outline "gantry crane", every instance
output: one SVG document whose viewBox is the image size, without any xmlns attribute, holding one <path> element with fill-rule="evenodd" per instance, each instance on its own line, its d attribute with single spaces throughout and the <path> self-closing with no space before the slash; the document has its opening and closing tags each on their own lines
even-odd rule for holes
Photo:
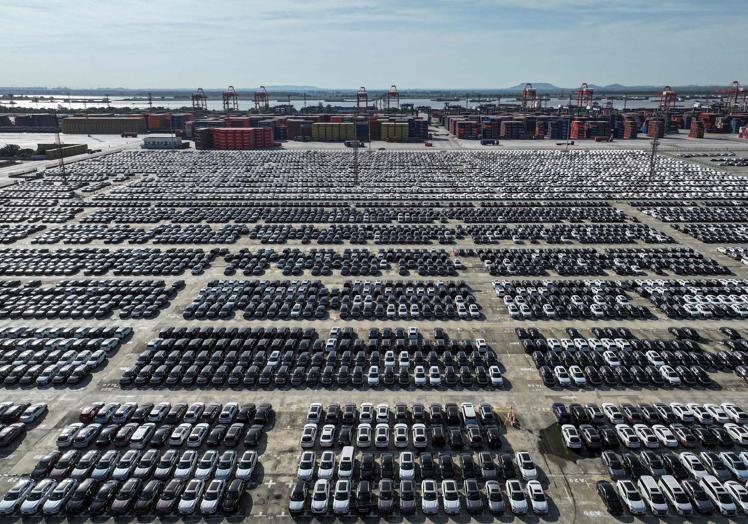
<svg viewBox="0 0 748 524">
<path fill-rule="evenodd" d="M 523 89 L 522 94 L 522 110 L 532 109 L 536 109 L 538 106 L 537 92 L 531 83 L 526 83 Z"/>
<path fill-rule="evenodd" d="M 238 111 L 239 107 L 238 101 L 239 99 L 237 92 L 235 90 L 234 86 L 230 85 L 226 91 L 222 95 L 223 104 L 223 108 L 225 112 Z"/>
<path fill-rule="evenodd" d="M 663 89 L 660 94 L 659 110 L 666 113 L 675 108 L 676 103 L 677 99 L 677 95 L 671 86 L 667 85 Z"/>
<path fill-rule="evenodd" d="M 732 81 L 732 83 L 730 88 L 717 91 L 721 94 L 727 95 L 727 107 L 728 111 L 741 111 L 748 107 L 747 101 L 747 94 L 744 87 L 742 87 L 738 80 Z"/>
<path fill-rule="evenodd" d="M 260 110 L 269 107 L 269 96 L 265 86 L 261 85 L 254 95 L 255 109 Z"/>
<path fill-rule="evenodd" d="M 580 87 L 576 92 L 577 98 L 577 107 L 580 108 L 585 107 L 592 106 L 593 100 L 593 91 L 586 82 L 583 82 Z"/>
<path fill-rule="evenodd" d="M 396 85 L 392 84 L 388 92 L 385 96 L 385 100 L 386 108 L 389 109 L 392 107 L 400 108 L 400 95 Z"/>
<path fill-rule="evenodd" d="M 195 93 L 193 93 L 191 97 L 193 110 L 198 111 L 207 111 L 207 102 L 208 98 L 203 89 L 200 86 Z"/>
</svg>

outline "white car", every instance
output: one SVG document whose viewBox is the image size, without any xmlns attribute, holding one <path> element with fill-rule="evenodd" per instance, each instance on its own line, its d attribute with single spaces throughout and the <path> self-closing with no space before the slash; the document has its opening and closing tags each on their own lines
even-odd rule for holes
<svg viewBox="0 0 748 524">
<path fill-rule="evenodd" d="M 733 441 L 737 444 L 744 446 L 748 445 L 748 430 L 744 427 L 734 423 L 726 423 L 723 427 Z"/>
<path fill-rule="evenodd" d="M 646 359 L 650 364 L 656 368 L 659 368 L 665 365 L 665 363 L 661 356 L 657 351 L 653 350 L 648 350 L 645 354 Z"/>
<path fill-rule="evenodd" d="M 528 504 L 521 483 L 517 480 L 507 480 L 505 484 L 505 488 L 512 513 L 522 515 L 526 514 L 528 510 Z"/>
<path fill-rule="evenodd" d="M 421 483 L 421 509 L 424 514 L 436 514 L 439 509 L 439 500 L 437 487 L 437 483 L 432 479 L 424 479 Z"/>
<path fill-rule="evenodd" d="M 694 416 L 695 420 L 704 425 L 710 425 L 714 423 L 714 419 L 709 411 L 705 407 L 700 404 L 696 403 L 689 403 L 685 406 L 690 409 Z"/>
<path fill-rule="evenodd" d="M 43 403 L 36 403 L 26 408 L 19 418 L 19 422 L 23 423 L 28 425 L 34 423 L 38 419 L 45 413 L 47 412 L 47 404 Z"/>
<path fill-rule="evenodd" d="M 389 425 L 386 423 L 377 423 L 375 430 L 374 443 L 377 448 L 384 448 L 386 449 L 389 445 Z"/>
<path fill-rule="evenodd" d="M 169 438 L 169 446 L 182 446 L 185 442 L 191 432 L 193 427 L 191 423 L 181 423 L 173 430 Z"/>
<path fill-rule="evenodd" d="M 310 448 L 315 445 L 317 429 L 317 424 L 308 423 L 304 425 L 301 437 L 300 438 L 300 446 L 303 448 Z"/>
<path fill-rule="evenodd" d="M 335 453 L 334 451 L 328 451 L 323 452 L 321 456 L 319 465 L 318 469 L 317 478 L 328 479 L 332 479 L 336 464 Z M 314 460 L 314 457 L 311 458 Z"/>
<path fill-rule="evenodd" d="M 356 446 L 360 448 L 368 448 L 371 444 L 371 435 L 372 429 L 369 423 L 358 424 L 357 431 Z"/>
<path fill-rule="evenodd" d="M 79 483 L 75 479 L 68 478 L 61 481 L 52 491 L 47 499 L 43 504 L 42 511 L 45 515 L 54 515 L 59 513 L 65 509 L 63 508 Z"/>
<path fill-rule="evenodd" d="M 20 513 L 23 515 L 29 515 L 37 513 L 42 507 L 51 493 L 57 485 L 57 482 L 51 479 L 47 478 L 38 482 L 30 491 L 20 506 Z"/>
<path fill-rule="evenodd" d="M 197 464 L 194 475 L 194 478 L 201 479 L 207 479 L 212 476 L 217 464 L 218 458 L 218 451 L 210 449 L 204 452 Z"/>
<path fill-rule="evenodd" d="M 237 456 L 235 450 L 225 450 L 220 456 L 216 465 L 215 471 L 213 477 L 217 479 L 227 480 L 233 476 L 237 465 Z"/>
<path fill-rule="evenodd" d="M 652 429 L 648 426 L 644 424 L 639 423 L 634 425 L 633 428 L 636 434 L 645 447 L 650 448 L 658 448 L 660 444 L 659 440 Z"/>
<path fill-rule="evenodd" d="M 539 481 L 535 480 L 532 480 L 527 483 L 527 495 L 530 501 L 533 513 L 540 515 L 545 515 L 548 511 L 548 503 L 542 487 Z"/>
<path fill-rule="evenodd" d="M 657 369 L 666 383 L 671 386 L 680 386 L 681 382 L 680 376 L 676 372 L 671 366 L 667 365 L 662 366 Z"/>
<path fill-rule="evenodd" d="M 728 402 L 720 404 L 722 408 L 732 422 L 738 424 L 748 424 L 748 414 L 744 410 L 733 403 Z"/>
<path fill-rule="evenodd" d="M 721 406 L 714 404 L 704 404 L 704 408 L 709 412 L 715 422 L 719 424 L 724 424 L 730 421 L 730 419 L 727 414 L 725 410 Z"/>
<path fill-rule="evenodd" d="M 320 514 L 326 513 L 328 510 L 329 488 L 329 479 L 318 479 L 315 484 L 313 489 L 311 501 L 311 508 L 313 513 Z"/>
<path fill-rule="evenodd" d="M 581 368 L 577 365 L 570 366 L 568 371 L 575 386 L 578 387 L 586 387 L 586 378 Z"/>
<path fill-rule="evenodd" d="M 319 424 L 322 416 L 322 403 L 311 403 L 307 415 L 307 423 Z"/>
<path fill-rule="evenodd" d="M 689 406 L 676 402 L 671 402 L 670 406 L 672 410 L 675 415 L 681 422 L 686 423 L 690 423 L 694 422 L 694 416 L 693 412 Z"/>
<path fill-rule="evenodd" d="M 181 479 L 186 479 L 191 477 L 197 463 L 198 457 L 196 450 L 186 450 L 181 455 L 174 471 L 174 478 Z"/>
<path fill-rule="evenodd" d="M 412 425 L 412 436 L 413 446 L 418 449 L 422 449 L 428 446 L 428 439 L 425 424 L 421 423 L 417 423 Z"/>
<path fill-rule="evenodd" d="M 615 430 L 618 437 L 625 446 L 630 449 L 637 449 L 641 447 L 641 441 L 632 427 L 626 424 L 615 424 Z"/>
<path fill-rule="evenodd" d="M 711 474 L 699 479 L 699 484 L 717 509 L 723 516 L 730 516 L 735 515 L 737 511 L 737 507 L 729 493 L 716 477 Z"/>
<path fill-rule="evenodd" d="M 681 484 L 671 475 L 662 475 L 658 481 L 658 486 L 670 505 L 678 515 L 685 516 L 689 516 L 693 514 L 693 507 Z"/>
<path fill-rule="evenodd" d="M 441 375 L 438 366 L 430 366 L 428 376 L 428 381 L 430 386 L 439 386 L 441 383 Z"/>
<path fill-rule="evenodd" d="M 503 376 L 500 369 L 498 365 L 493 365 L 489 367 L 488 371 L 491 382 L 491 385 L 495 387 L 499 387 L 503 386 L 504 382 Z"/>
<path fill-rule="evenodd" d="M 631 480 L 624 480 L 626 479 L 616 481 L 616 486 L 618 494 L 627 510 L 634 515 L 643 515 L 646 511 L 646 507 L 644 501 Z"/>
<path fill-rule="evenodd" d="M 692 452 L 681 452 L 678 456 L 681 463 L 691 476 L 697 480 L 709 474 L 700 459 Z"/>
<path fill-rule="evenodd" d="M 517 452 L 515 455 L 515 461 L 523 479 L 526 480 L 533 480 L 537 479 L 537 470 L 533 460 L 529 452 Z"/>
<path fill-rule="evenodd" d="M 399 448 L 403 448 L 408 447 L 409 443 L 408 432 L 408 428 L 407 424 L 403 423 L 397 423 L 394 427 L 393 438 L 395 447 Z"/>
<path fill-rule="evenodd" d="M 407 452 L 401 452 L 399 456 L 399 476 L 400 480 L 414 480 L 415 476 L 415 464 L 414 460 L 413 453 L 405 451 Z"/>
<path fill-rule="evenodd" d="M 624 423 L 624 417 L 622 413 L 618 407 L 612 403 L 606 402 L 601 404 L 601 408 L 604 414 L 607 418 L 611 424 L 617 424 Z"/>
<path fill-rule="evenodd" d="M 444 512 L 448 514 L 456 514 L 460 512 L 460 496 L 457 484 L 453 479 L 446 479 L 442 481 L 442 495 Z"/>
<path fill-rule="evenodd" d="M 237 463 L 235 472 L 234 474 L 235 478 L 246 481 L 251 479 L 257 463 L 257 452 L 253 450 L 246 450 L 242 455 Z M 314 467 L 312 463 L 312 473 L 313 475 Z"/>
<path fill-rule="evenodd" d="M 204 515 L 211 515 L 217 512 L 225 491 L 226 485 L 226 479 L 215 479 L 210 481 L 202 497 L 200 504 L 200 512 Z"/>
<path fill-rule="evenodd" d="M 559 386 L 563 387 L 567 387 L 571 386 L 571 379 L 565 367 L 560 365 L 554 367 L 553 372 L 556 382 Z"/>
<path fill-rule="evenodd" d="M 564 424 L 561 428 L 562 437 L 567 448 L 572 449 L 581 449 L 582 445 L 582 441 L 577 429 L 574 425 L 570 424 Z"/>
<path fill-rule="evenodd" d="M 374 365 L 369 368 L 367 375 L 367 383 L 369 387 L 374 387 L 379 385 L 379 370 L 378 366 Z"/>
<path fill-rule="evenodd" d="M 661 445 L 669 448 L 673 448 L 678 447 L 679 443 L 677 439 L 671 430 L 667 426 L 660 424 L 655 424 L 651 428 Z"/>
<path fill-rule="evenodd" d="M 620 367 L 621 363 L 619 358 L 612 350 L 608 350 L 603 352 L 603 358 L 606 364 L 612 368 Z"/>
<path fill-rule="evenodd" d="M 350 509 L 351 495 L 351 481 L 346 479 L 341 479 L 336 482 L 333 498 L 333 512 L 338 515 L 344 515 L 348 513 Z"/>
<path fill-rule="evenodd" d="M 332 447 L 334 443 L 335 431 L 335 424 L 327 424 L 323 426 L 322 431 L 320 435 L 319 442 L 320 447 L 327 448 Z"/>
<path fill-rule="evenodd" d="M 0 514 L 7 515 L 14 513 L 27 496 L 35 486 L 35 481 L 29 478 L 21 478 L 11 488 L 0 502 Z"/>
<path fill-rule="evenodd" d="M 739 481 L 744 481 L 748 479 L 748 467 L 736 453 L 727 451 L 719 453 L 719 458 L 723 463 Z"/>
<path fill-rule="evenodd" d="M 316 459 L 316 454 L 312 451 L 305 451 L 300 455 L 297 471 L 297 477 L 301 480 L 311 480 L 314 474 Z"/>
<path fill-rule="evenodd" d="M 413 376 L 414 374 L 414 382 L 416 386 L 424 386 L 427 382 L 427 378 L 425 368 L 422 366 L 415 366 Z"/>
<path fill-rule="evenodd" d="M 743 513 L 748 513 L 748 490 L 745 486 L 734 480 L 731 480 L 724 483 L 724 487 L 735 503 L 739 507 Z"/>
<path fill-rule="evenodd" d="M 198 506 L 204 490 L 205 484 L 203 480 L 197 479 L 190 479 L 181 495 L 177 508 L 178 513 L 182 515 L 186 515 L 194 513 Z"/>
</svg>

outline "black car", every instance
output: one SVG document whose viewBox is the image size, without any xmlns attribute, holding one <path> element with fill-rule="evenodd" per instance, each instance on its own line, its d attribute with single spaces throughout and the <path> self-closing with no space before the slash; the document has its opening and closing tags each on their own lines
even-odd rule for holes
<svg viewBox="0 0 748 524">
<path fill-rule="evenodd" d="M 356 490 L 355 502 L 356 510 L 361 514 L 369 514 L 373 508 L 373 499 L 372 490 L 369 481 L 364 480 L 359 483 Z"/>
<path fill-rule="evenodd" d="M 637 479 L 643 475 L 649 474 L 647 471 L 636 454 L 629 452 L 624 452 L 621 457 L 623 464 L 630 477 Z"/>
<path fill-rule="evenodd" d="M 91 515 L 98 515 L 107 511 L 117 492 L 120 484 L 114 480 L 109 480 L 102 485 L 96 493 L 88 509 L 88 513 Z"/>
<path fill-rule="evenodd" d="M 620 447 L 620 441 L 615 430 L 609 426 L 605 425 L 597 428 L 603 447 L 607 449 L 615 449 Z"/>
<path fill-rule="evenodd" d="M 596 483 L 597 493 L 603 501 L 609 513 L 615 516 L 623 514 L 623 507 L 616 493 L 616 490 L 610 482 L 603 480 L 601 480 Z"/>
<path fill-rule="evenodd" d="M 498 458 L 498 465 L 501 471 L 501 473 L 504 479 L 511 479 L 515 478 L 516 474 L 512 460 L 512 456 L 506 453 L 502 453 Z"/>
<path fill-rule="evenodd" d="M 714 510 L 714 504 L 698 482 L 694 480 L 688 479 L 681 482 L 681 486 L 688 497 L 692 505 L 697 512 L 703 514 L 711 514 Z"/>
<path fill-rule="evenodd" d="M 149 480 L 140 492 L 133 507 L 133 512 L 137 514 L 146 514 L 152 511 L 160 495 L 163 485 L 162 481 L 156 480 Z"/>
<path fill-rule="evenodd" d="M 51 470 L 52 470 L 62 454 L 60 451 L 53 451 L 43 456 L 39 461 L 29 476 L 36 481 L 47 476 Z"/>
<path fill-rule="evenodd" d="M 545 386 L 550 387 L 555 387 L 555 378 L 551 369 L 547 366 L 541 366 L 538 370 L 541 378 Z"/>
<path fill-rule="evenodd" d="M 81 481 L 68 501 L 65 508 L 68 513 L 76 514 L 82 512 L 87 509 L 100 489 L 100 482 L 90 478 L 88 478 Z"/>
<path fill-rule="evenodd" d="M 239 479 L 235 479 L 230 482 L 227 488 L 221 503 L 221 509 L 228 514 L 235 512 L 245 491 L 245 482 Z"/>
<path fill-rule="evenodd" d="M 116 494 L 110 508 L 110 512 L 114 515 L 121 515 L 127 513 L 133 505 L 136 499 L 137 494 L 140 489 L 142 481 L 141 479 L 130 478 L 123 483 Z"/>
<path fill-rule="evenodd" d="M 565 404 L 558 402 L 552 403 L 552 411 L 556 419 L 559 424 L 570 424 L 572 421 L 572 415 L 567 408 Z"/>
</svg>

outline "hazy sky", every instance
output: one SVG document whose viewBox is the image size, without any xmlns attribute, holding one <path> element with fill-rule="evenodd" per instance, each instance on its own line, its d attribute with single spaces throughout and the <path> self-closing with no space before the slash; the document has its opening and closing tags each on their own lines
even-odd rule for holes
<svg viewBox="0 0 748 524">
<path fill-rule="evenodd" d="M 585 81 L 596 84 L 726 84 L 736 79 L 748 85 L 747 0 L 263 0 L 177 0 L 0 0 L 2 39 L 0 46 L 0 85 L 30 86 L 187 88 L 271 85 L 308 85 L 331 88 L 385 88 L 394 82 L 401 88 L 482 88 L 505 87 L 523 82 L 548 82 L 568 88 Z"/>
</svg>

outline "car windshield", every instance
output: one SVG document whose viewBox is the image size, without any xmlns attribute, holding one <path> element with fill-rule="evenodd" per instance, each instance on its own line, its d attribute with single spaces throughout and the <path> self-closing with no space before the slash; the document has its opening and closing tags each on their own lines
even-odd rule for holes
<svg viewBox="0 0 748 524">
<path fill-rule="evenodd" d="M 422 495 L 424 500 L 432 501 L 436 500 L 436 493 L 430 489 L 426 490 L 424 490 Z"/>
<path fill-rule="evenodd" d="M 314 495 L 314 500 L 317 501 L 322 501 L 326 500 L 327 497 L 325 492 L 320 490 L 321 491 L 316 491 Z"/>
<path fill-rule="evenodd" d="M 512 490 L 511 493 L 511 499 L 517 501 L 525 500 L 524 499 L 524 495 L 521 491 L 517 490 Z"/>
<path fill-rule="evenodd" d="M 188 501 L 195 500 L 197 496 L 197 487 L 193 485 L 192 489 L 190 489 L 186 490 L 182 497 L 182 499 Z"/>
<path fill-rule="evenodd" d="M 207 500 L 212 501 L 217 499 L 218 498 L 219 490 L 215 489 L 217 490 L 210 490 L 205 494 L 204 499 Z"/>
</svg>

